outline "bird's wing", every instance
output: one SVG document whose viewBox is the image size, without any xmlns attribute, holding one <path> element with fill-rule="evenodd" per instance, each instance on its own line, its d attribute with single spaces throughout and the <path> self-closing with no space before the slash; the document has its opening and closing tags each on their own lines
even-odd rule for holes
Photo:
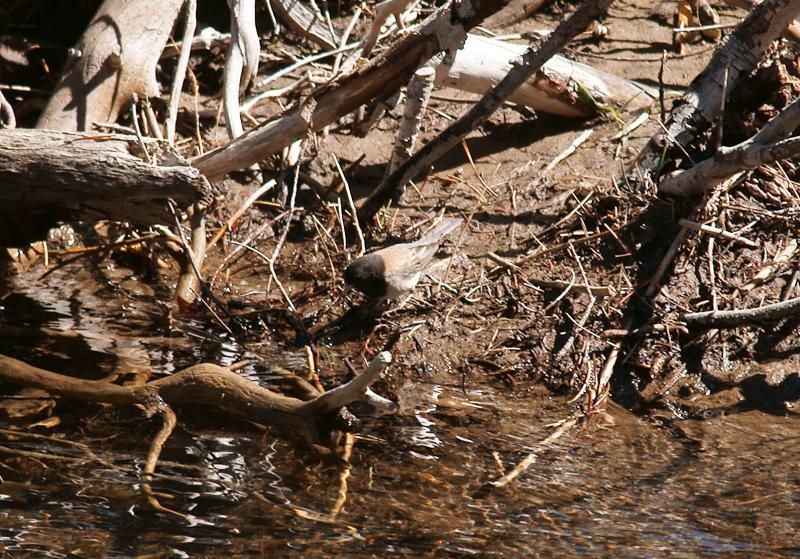
<svg viewBox="0 0 800 559">
<path fill-rule="evenodd" d="M 420 245 L 416 243 L 405 243 L 388 247 L 379 251 L 385 260 L 394 264 L 391 270 L 387 269 L 386 274 L 412 276 L 424 270 L 430 263 L 438 249 L 438 243 Z"/>
</svg>

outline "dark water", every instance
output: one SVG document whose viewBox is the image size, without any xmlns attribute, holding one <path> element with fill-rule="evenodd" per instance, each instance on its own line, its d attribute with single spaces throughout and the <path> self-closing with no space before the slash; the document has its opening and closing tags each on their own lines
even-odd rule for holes
<svg viewBox="0 0 800 559">
<path fill-rule="evenodd" d="M 154 489 L 162 494 L 161 503 L 185 514 L 186 518 L 156 512 L 141 498 L 139 473 L 157 422 L 142 419 L 138 412 L 79 405 L 56 429 L 32 428 L 39 435 L 0 433 L 0 547 L 5 557 L 270 557 L 274 556 L 543 557 L 800 557 L 800 419 L 750 411 L 664 429 L 615 408 L 591 430 L 568 433 L 539 455 L 528 471 L 506 488 L 486 490 L 486 484 L 510 469 L 554 429 L 547 425 L 564 417 L 565 404 L 539 395 L 515 395 L 501 387 L 407 382 L 400 391 L 402 413 L 366 418 L 364 431 L 357 437 L 349 466 L 321 456 L 279 434 L 259 431 L 200 410 L 184 410 L 159 464 Z M 88 378 L 102 378 L 117 370 L 152 369 L 163 375 L 202 359 L 228 364 L 250 355 L 254 348 L 243 348 L 200 324 L 182 323 L 170 329 L 162 326 L 162 312 L 147 289 L 127 280 L 124 269 L 102 281 L 78 269 L 58 274 L 44 286 L 28 279 L 4 287 L 0 325 L 78 332 L 77 338 L 6 336 L 0 341 L 0 352 Z M 252 367 L 241 372 L 259 379 L 259 369 Z M 256 352 L 278 354 L 278 349 L 259 346 Z M 295 358 L 283 364 L 297 367 L 302 362 Z M 5 385 L 4 396 L 16 390 Z"/>
</svg>

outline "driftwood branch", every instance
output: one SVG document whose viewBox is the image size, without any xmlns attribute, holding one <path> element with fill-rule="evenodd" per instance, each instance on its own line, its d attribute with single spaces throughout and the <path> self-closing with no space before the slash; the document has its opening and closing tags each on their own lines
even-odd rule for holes
<svg viewBox="0 0 800 559">
<path fill-rule="evenodd" d="M 659 188 L 662 193 L 683 196 L 692 196 L 708 192 L 726 179 L 741 171 L 753 169 L 763 165 L 795 155 L 800 151 L 800 137 L 785 139 L 787 135 L 800 126 L 800 97 L 774 117 L 753 137 L 735 146 L 729 147 L 722 146 L 712 158 L 703 161 L 686 170 L 677 171 L 663 179 Z"/>
<path fill-rule="evenodd" d="M 4 355 L 0 355 L 0 380 L 17 385 L 42 389 L 52 394 L 85 401 L 123 405 L 139 405 L 151 410 L 154 402 L 162 402 L 168 406 L 192 405 L 218 409 L 257 423 L 274 426 L 299 436 L 310 443 L 323 442 L 327 429 L 327 421 L 333 412 L 353 402 L 363 400 L 369 386 L 379 378 L 391 358 L 387 351 L 375 358 L 366 371 L 346 384 L 307 402 L 274 392 L 225 368 L 206 363 L 193 366 L 168 376 L 139 385 L 119 385 L 104 381 L 85 380 L 40 369 Z"/>
<path fill-rule="evenodd" d="M 501 106 L 506 99 L 542 67 L 546 61 L 554 55 L 574 37 L 588 26 L 592 21 L 605 12 L 613 0 L 587 0 L 581 4 L 577 10 L 541 43 L 525 52 L 521 60 L 507 75 L 502 81 L 484 95 L 482 99 L 465 114 L 409 159 L 379 185 L 362 205 L 359 211 L 359 221 L 363 224 L 369 224 L 379 209 L 402 192 L 402 188 L 412 179 L 425 171 L 446 152 L 454 146 L 471 131 L 484 122 Z"/>
<path fill-rule="evenodd" d="M 800 297 L 751 309 L 736 310 L 710 311 L 684 314 L 681 318 L 690 328 L 730 328 L 767 321 L 779 320 L 800 314 Z"/>
<path fill-rule="evenodd" d="M 568 117 L 587 117 L 597 115 L 598 107 L 582 93 L 588 92 L 596 102 L 613 107 L 633 111 L 647 108 L 657 96 L 657 92 L 625 79 L 560 56 L 554 55 L 508 97 L 508 101 L 524 105 L 535 110 Z M 515 61 L 525 54 L 527 47 L 469 34 L 464 46 L 453 57 L 437 67 L 436 85 L 452 87 L 482 95 L 501 81 L 511 70 Z"/>
<path fill-rule="evenodd" d="M 303 105 L 248 131 L 226 145 L 195 158 L 192 163 L 212 181 L 233 171 L 245 168 L 251 164 L 279 151 L 312 131 L 320 130 L 366 103 L 378 98 L 385 98 L 388 92 L 396 91 L 408 82 L 414 72 L 435 53 L 447 49 L 457 50 L 463 43 L 467 30 L 479 24 L 486 17 L 503 7 L 509 0 L 465 0 L 455 5 L 441 9 L 426 20 L 419 30 L 406 36 L 386 52 L 363 67 L 315 90 Z"/>
<path fill-rule="evenodd" d="M 180 50 L 179 59 L 176 65 L 172 86 L 170 92 L 170 97 L 167 109 L 167 115 L 165 127 L 167 139 L 170 145 L 174 145 L 175 132 L 178 108 L 184 80 L 188 65 L 196 24 L 196 8 L 197 0 L 186 0 L 185 7 L 183 37 Z"/>
<path fill-rule="evenodd" d="M 256 74 L 258 67 L 260 47 L 260 43 L 255 21 L 255 0 L 228 0 L 231 16 L 231 39 L 227 53 L 224 76 L 223 103 L 227 130 L 230 138 L 235 138 L 241 135 L 243 131 L 239 106 L 239 95 Z"/>
<path fill-rule="evenodd" d="M 639 176 L 649 177 L 659 168 L 665 146 L 670 141 L 685 149 L 700 134 L 708 128 L 720 112 L 723 95 L 729 96 L 738 84 L 753 70 L 763 54 L 772 43 L 800 13 L 800 0 L 764 0 L 755 6 L 733 33 L 727 36 L 714 54 L 704 70 L 694 81 L 691 88 L 683 95 L 677 108 L 672 113 L 666 125 L 666 131 L 655 134 L 640 153 L 636 164 L 640 172 L 631 173 L 630 180 L 637 181 Z"/>
<path fill-rule="evenodd" d="M 185 208 L 210 196 L 209 182 L 195 169 L 185 166 L 163 167 L 149 165 L 129 152 L 129 148 L 136 145 L 136 140 L 123 136 L 71 133 L 26 129 L 0 130 L 0 246 L 22 246 L 32 241 L 45 238 L 47 230 L 61 221 L 93 220 L 108 219 L 143 224 L 171 223 L 171 215 L 166 207 L 166 201 L 171 198 L 179 207 Z"/>
</svg>

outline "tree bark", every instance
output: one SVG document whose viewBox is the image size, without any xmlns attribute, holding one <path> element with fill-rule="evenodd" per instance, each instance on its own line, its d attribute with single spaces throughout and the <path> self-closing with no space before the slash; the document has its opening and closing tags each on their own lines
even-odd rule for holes
<svg viewBox="0 0 800 559">
<path fill-rule="evenodd" d="M 67 63 L 57 86 L 38 122 L 37 127 L 65 131 L 79 131 L 91 129 L 94 122 L 114 122 L 136 94 L 143 98 L 158 94 L 158 86 L 155 80 L 155 68 L 170 32 L 184 0 L 160 0 L 155 10 L 153 2 L 146 0 L 106 0 L 73 50 L 74 54 Z"/>
<path fill-rule="evenodd" d="M 61 221 L 109 219 L 144 224 L 171 223 L 172 217 L 166 207 L 166 200 L 171 199 L 182 208 L 211 197 L 208 181 L 196 169 L 186 166 L 162 167 L 150 165 L 128 152 L 128 146 L 139 146 L 131 137 L 69 133 L 30 129 L 0 130 L 0 246 L 21 247 L 32 241 L 44 239 L 48 230 Z"/>
</svg>

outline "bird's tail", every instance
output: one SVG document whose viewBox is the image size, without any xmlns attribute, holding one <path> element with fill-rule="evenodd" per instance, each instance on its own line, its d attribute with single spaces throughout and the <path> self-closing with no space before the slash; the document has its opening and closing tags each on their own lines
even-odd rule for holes
<svg viewBox="0 0 800 559">
<path fill-rule="evenodd" d="M 422 245 L 438 244 L 442 238 L 460 226 L 463 222 L 463 218 L 445 218 L 435 227 L 429 232 L 413 244 Z"/>
</svg>

